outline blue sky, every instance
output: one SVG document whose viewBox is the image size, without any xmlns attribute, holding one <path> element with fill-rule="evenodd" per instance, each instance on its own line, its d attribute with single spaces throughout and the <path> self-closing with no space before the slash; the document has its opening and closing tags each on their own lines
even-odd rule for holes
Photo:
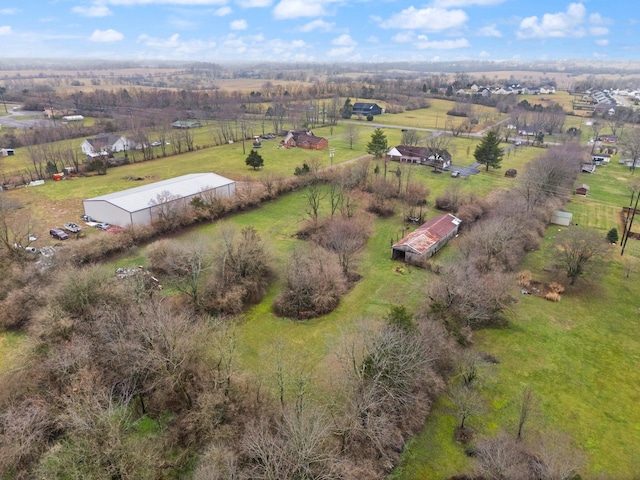
<svg viewBox="0 0 640 480">
<path fill-rule="evenodd" d="M 53 0 L 1 0 L 0 9 L 0 57 L 189 60 L 221 62 L 253 61 L 375 62 L 390 61 L 513 60 L 587 59 L 640 60 L 639 10 L 630 8 L 637 3 L 631 1 L 607 2 L 600 0 L 577 2 L 518 0 L 432 0 L 424 2 L 371 0 Z"/>
</svg>

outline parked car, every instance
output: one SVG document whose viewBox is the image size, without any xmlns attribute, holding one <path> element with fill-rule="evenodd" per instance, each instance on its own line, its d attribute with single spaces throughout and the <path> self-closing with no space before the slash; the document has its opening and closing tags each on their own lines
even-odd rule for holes
<svg viewBox="0 0 640 480">
<path fill-rule="evenodd" d="M 158 141 L 155 141 L 151 143 L 152 148 L 153 147 L 157 147 L 162 145 L 162 142 Z"/>
<path fill-rule="evenodd" d="M 64 240 L 68 239 L 68 235 L 64 230 L 57 228 L 55 228 L 50 230 L 50 234 L 52 237 L 60 240 Z"/>
<path fill-rule="evenodd" d="M 98 223 L 95 227 L 101 230 L 108 230 L 111 226 L 111 225 L 105 222 L 101 223 Z"/>
<path fill-rule="evenodd" d="M 66 223 L 64 224 L 64 228 L 68 231 L 72 233 L 77 233 L 81 231 L 81 227 L 75 223 L 71 222 L 70 223 Z"/>
<path fill-rule="evenodd" d="M 35 249 L 37 248 L 30 246 L 25 247 L 25 249 L 26 252 L 34 253 L 38 253 L 38 249 Z"/>
<path fill-rule="evenodd" d="M 81 219 L 86 222 L 93 222 L 97 221 L 90 216 L 84 214 L 80 216 Z"/>
</svg>

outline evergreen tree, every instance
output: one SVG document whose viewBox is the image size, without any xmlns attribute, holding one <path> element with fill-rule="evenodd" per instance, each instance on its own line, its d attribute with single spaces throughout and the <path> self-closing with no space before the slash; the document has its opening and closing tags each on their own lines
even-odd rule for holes
<svg viewBox="0 0 640 480">
<path fill-rule="evenodd" d="M 340 110 L 340 113 L 343 119 L 350 119 L 353 113 L 353 106 L 351 102 L 350 98 L 347 98 L 343 106 Z"/>
<path fill-rule="evenodd" d="M 367 145 L 367 153 L 374 155 L 375 158 L 379 158 L 385 155 L 388 149 L 387 138 L 385 134 L 382 129 L 376 128 L 371 136 L 371 141 Z"/>
<path fill-rule="evenodd" d="M 253 150 L 251 150 L 251 151 L 247 158 L 245 162 L 247 166 L 250 166 L 255 170 L 264 166 L 264 161 L 262 157 L 257 151 Z"/>
<path fill-rule="evenodd" d="M 474 156 L 477 162 L 486 166 L 486 170 L 487 172 L 490 166 L 496 169 L 501 167 L 501 162 L 504 155 L 504 151 L 500 145 L 500 138 L 495 130 L 490 130 L 483 138 L 482 142 L 477 146 L 474 152 Z"/>
<path fill-rule="evenodd" d="M 618 241 L 619 237 L 618 233 L 617 228 L 612 228 L 607 234 L 607 240 L 611 243 L 615 243 Z"/>
</svg>

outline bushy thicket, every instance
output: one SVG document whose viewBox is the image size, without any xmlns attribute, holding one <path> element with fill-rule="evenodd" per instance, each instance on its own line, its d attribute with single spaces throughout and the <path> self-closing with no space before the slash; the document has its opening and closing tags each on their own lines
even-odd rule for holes
<svg viewBox="0 0 640 480">
<path fill-rule="evenodd" d="M 249 373 L 237 374 L 234 323 L 204 316 L 149 287 L 141 270 L 125 278 L 117 278 L 107 267 L 80 267 L 52 265 L 48 272 L 57 283 L 43 282 L 39 291 L 39 303 L 32 308 L 24 325 L 30 341 L 19 366 L 0 378 L 0 476 L 14 478 L 54 478 L 70 476 L 78 478 L 175 478 L 193 470 L 194 478 L 344 478 L 361 479 L 382 478 L 396 462 L 407 435 L 419 429 L 436 395 L 443 389 L 444 375 L 451 372 L 455 348 L 446 331 L 439 325 L 426 319 L 406 322 L 391 322 L 374 333 L 368 327 L 345 333 L 338 354 L 342 370 L 337 374 L 332 405 L 318 405 L 309 394 L 309 374 L 298 376 L 300 358 L 293 354 L 292 364 L 283 369 L 275 358 L 264 358 L 262 371 L 273 371 L 274 388 L 261 388 L 265 380 L 257 381 Z M 281 388 L 284 393 L 279 402 L 268 393 Z M 237 265 L 231 269 L 239 276 L 247 272 Z M 175 253 L 174 246 L 163 246 L 161 251 Z M 229 242 L 236 243 L 238 235 L 228 235 Z M 165 272 L 175 272 L 174 266 L 165 265 Z M 340 279 L 340 264 L 333 266 Z M 250 231 L 244 234 L 254 244 Z"/>
<path fill-rule="evenodd" d="M 442 268 L 438 279 L 429 286 L 428 293 L 430 311 L 444 322 L 462 343 L 466 343 L 473 328 L 489 325 L 500 325 L 504 323 L 503 313 L 515 299 L 508 294 L 514 273 L 526 253 L 537 249 L 544 234 L 552 211 L 558 209 L 566 199 L 571 186 L 579 173 L 586 151 L 574 144 L 550 149 L 541 157 L 529 163 L 521 177 L 517 189 L 498 192 L 479 203 L 460 191 L 460 187 L 452 187 L 439 198 L 436 203 L 451 209 L 456 208 L 466 224 L 463 235 L 459 240 L 459 258 L 455 263 Z"/>
<path fill-rule="evenodd" d="M 299 247 L 292 252 L 285 271 L 285 287 L 274 303 L 274 310 L 280 316 L 298 319 L 307 319 L 317 317 L 331 312 L 338 306 L 340 299 L 347 289 L 347 283 L 340 264 L 336 256 L 319 247 Z"/>
</svg>

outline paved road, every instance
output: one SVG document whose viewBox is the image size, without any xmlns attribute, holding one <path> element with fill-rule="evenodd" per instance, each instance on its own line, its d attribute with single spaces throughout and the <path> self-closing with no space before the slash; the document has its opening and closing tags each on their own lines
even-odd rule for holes
<svg viewBox="0 0 640 480">
<path fill-rule="evenodd" d="M 43 126 L 51 126 L 55 123 L 53 121 L 42 118 L 43 112 L 14 110 L 10 110 L 8 115 L 4 115 L 0 116 L 0 125 L 11 128 L 24 129 Z M 41 117 L 39 118 L 31 118 L 27 119 L 22 117 Z"/>
<path fill-rule="evenodd" d="M 476 162 L 471 165 L 467 166 L 458 165 L 453 163 L 445 170 L 452 171 L 456 171 L 460 172 L 460 177 L 466 177 L 477 174 L 480 172 L 479 168 L 481 164 Z"/>
</svg>

